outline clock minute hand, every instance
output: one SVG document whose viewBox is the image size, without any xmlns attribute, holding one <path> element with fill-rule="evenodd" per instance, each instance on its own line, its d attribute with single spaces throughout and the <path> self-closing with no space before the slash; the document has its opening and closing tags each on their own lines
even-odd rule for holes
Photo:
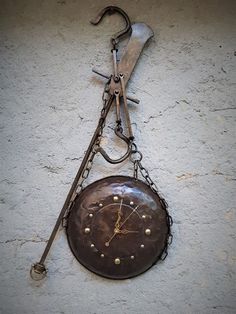
<svg viewBox="0 0 236 314">
<path fill-rule="evenodd" d="M 105 246 L 107 247 L 111 244 L 110 243 L 115 236 L 119 233 L 120 233 L 120 231 L 118 228 L 117 230 L 115 229 L 116 230 L 107 242 L 105 242 Z"/>
<path fill-rule="evenodd" d="M 137 205 L 132 211 L 126 218 L 120 226 L 120 229 L 122 227 L 134 212 L 136 212 L 136 211 L 140 205 Z"/>
</svg>

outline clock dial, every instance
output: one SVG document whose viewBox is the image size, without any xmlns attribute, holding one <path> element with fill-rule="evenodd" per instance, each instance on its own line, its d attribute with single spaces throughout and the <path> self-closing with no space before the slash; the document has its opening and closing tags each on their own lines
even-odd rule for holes
<svg viewBox="0 0 236 314">
<path fill-rule="evenodd" d="M 143 228 L 143 223 L 142 219 L 140 215 L 135 208 L 125 203 L 126 201 L 125 195 L 122 195 L 121 198 L 120 203 L 116 203 L 112 202 L 106 205 L 101 209 L 97 211 L 91 224 L 91 241 L 96 244 L 96 248 L 101 252 L 103 252 L 105 256 L 109 256 L 114 258 L 118 255 L 122 259 L 129 257 L 134 254 L 142 240 Z M 134 243 L 132 249 L 130 247 L 130 242 Z"/>
<path fill-rule="evenodd" d="M 92 271 L 104 277 L 122 279 L 133 277 L 143 272 L 153 265 L 160 257 L 167 244 L 169 228 L 166 210 L 161 205 L 159 197 L 143 182 L 130 177 L 122 176 L 114 176 L 99 180 L 86 187 L 77 197 L 72 208 L 68 218 L 67 233 L 69 244 L 76 258 L 86 267 Z"/>
</svg>

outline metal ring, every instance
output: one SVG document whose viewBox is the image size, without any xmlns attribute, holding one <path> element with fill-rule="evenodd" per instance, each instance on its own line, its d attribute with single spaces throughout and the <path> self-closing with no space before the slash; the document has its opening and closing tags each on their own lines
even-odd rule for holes
<svg viewBox="0 0 236 314">
<path fill-rule="evenodd" d="M 137 161 L 141 162 L 140 161 L 142 160 L 143 156 L 141 152 L 137 150 L 132 150 L 130 156 L 131 163 L 132 161 L 133 163 Z M 139 155 L 135 158 L 135 154 Z"/>
</svg>

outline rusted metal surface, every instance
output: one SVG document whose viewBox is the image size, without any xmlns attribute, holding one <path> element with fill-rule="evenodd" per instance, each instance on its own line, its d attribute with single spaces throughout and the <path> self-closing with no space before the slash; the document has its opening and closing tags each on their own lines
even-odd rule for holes
<svg viewBox="0 0 236 314">
<path fill-rule="evenodd" d="M 153 265 L 161 256 L 167 244 L 169 229 L 167 215 L 157 194 L 152 191 L 147 184 L 131 177 L 121 176 L 112 176 L 100 180 L 93 183 L 88 186 L 78 195 L 72 208 L 68 219 L 67 234 L 69 244 L 73 253 L 80 263 L 90 270 L 105 277 L 116 279 L 123 279 L 135 276 L 145 271 Z"/>
<path fill-rule="evenodd" d="M 127 45 L 124 53 L 118 65 L 118 67 L 119 73 L 123 73 L 124 75 L 125 85 L 128 81 L 138 60 L 143 49 L 147 41 L 154 35 L 152 30 L 149 26 L 144 23 L 136 23 L 132 25 L 132 35 Z"/>
</svg>

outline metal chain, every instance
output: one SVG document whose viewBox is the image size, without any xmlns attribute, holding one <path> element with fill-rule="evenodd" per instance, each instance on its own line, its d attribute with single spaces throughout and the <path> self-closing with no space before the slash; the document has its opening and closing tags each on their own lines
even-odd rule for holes
<svg viewBox="0 0 236 314">
<path fill-rule="evenodd" d="M 157 186 L 153 181 L 150 176 L 148 170 L 142 165 L 141 161 L 138 161 L 138 166 L 141 174 L 146 181 L 149 186 L 154 193 L 158 194 L 159 192 Z M 166 207 L 166 204 L 164 204 L 165 206 L 163 207 Z"/>
<path fill-rule="evenodd" d="M 168 247 L 172 242 L 173 236 L 171 233 L 170 227 L 172 226 L 173 222 L 172 218 L 169 213 L 167 209 L 168 205 L 164 198 L 161 197 L 159 192 L 157 186 L 151 178 L 147 169 L 143 166 L 141 162 L 142 158 L 142 153 L 137 149 L 137 145 L 133 142 L 133 150 L 132 148 L 130 159 L 132 163 L 133 161 L 134 167 L 134 176 L 136 180 L 138 177 L 138 169 L 150 188 L 154 193 L 158 195 L 162 207 L 166 212 L 167 216 L 168 236 L 167 240 L 166 245 L 161 255 L 161 259 L 163 260 L 167 257 L 168 253 Z"/>
<path fill-rule="evenodd" d="M 104 90 L 102 96 L 103 106 L 101 110 L 99 121 L 100 129 L 96 140 L 89 158 L 83 171 L 81 177 L 81 179 L 78 183 L 75 189 L 75 191 L 71 199 L 70 203 L 66 212 L 62 220 L 62 227 L 66 227 L 67 223 L 67 219 L 70 212 L 74 203 L 76 196 L 82 191 L 84 182 L 88 177 L 92 167 L 94 158 L 97 153 L 97 148 L 99 147 L 101 140 L 103 132 L 103 130 L 105 126 L 105 114 L 107 103 L 108 98 L 107 97 L 108 93 L 109 81 L 105 84 Z"/>
<path fill-rule="evenodd" d="M 76 190 L 78 194 L 83 188 L 84 181 L 88 178 L 90 171 L 93 165 L 93 161 L 95 156 L 97 153 L 97 148 L 99 147 L 101 140 L 103 132 L 103 130 L 105 126 L 105 112 L 107 104 L 107 99 L 109 88 L 109 82 L 110 84 L 109 80 L 105 85 L 104 90 L 102 95 L 103 107 L 101 110 L 99 122 L 100 128 L 96 141 L 93 147 L 92 152 L 89 159 L 88 160 L 85 168 L 83 172 L 81 178 L 83 179 L 79 183 Z"/>
<path fill-rule="evenodd" d="M 170 227 L 172 226 L 173 222 L 172 218 L 169 213 L 167 209 L 168 207 L 168 205 L 166 201 L 163 197 L 161 197 L 156 184 L 155 184 L 151 178 L 147 169 L 142 165 L 141 161 L 138 161 L 138 166 L 141 174 L 146 181 L 149 186 L 154 193 L 158 195 L 161 204 L 163 209 L 166 211 L 167 215 L 167 216 L 168 236 L 165 248 L 164 249 L 161 256 L 161 260 L 163 260 L 167 257 L 168 253 L 168 247 L 172 242 L 173 236 L 171 233 Z"/>
</svg>

